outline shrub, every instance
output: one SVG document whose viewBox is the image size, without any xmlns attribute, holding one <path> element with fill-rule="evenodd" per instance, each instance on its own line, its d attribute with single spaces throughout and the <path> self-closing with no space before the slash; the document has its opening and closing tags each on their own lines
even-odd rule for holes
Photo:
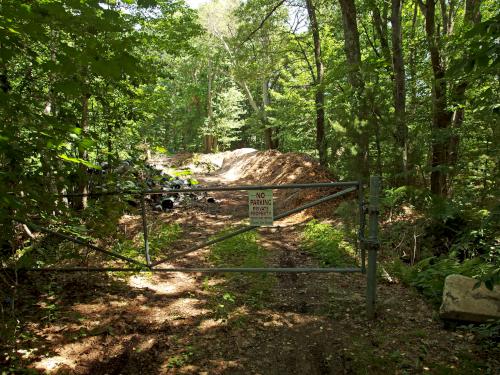
<svg viewBox="0 0 500 375">
<path fill-rule="evenodd" d="M 356 263 L 355 258 L 356 254 L 351 244 L 344 239 L 344 232 L 327 223 L 322 223 L 316 220 L 311 220 L 306 226 L 303 235 L 303 240 L 302 247 L 307 251 L 314 255 L 320 262 L 324 266 L 342 266 L 351 265 Z"/>
</svg>

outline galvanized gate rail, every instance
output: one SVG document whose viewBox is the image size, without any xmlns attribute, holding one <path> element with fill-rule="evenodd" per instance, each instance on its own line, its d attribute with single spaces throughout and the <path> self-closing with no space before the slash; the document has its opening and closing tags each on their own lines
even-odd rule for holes
<svg viewBox="0 0 500 375">
<path fill-rule="evenodd" d="M 380 182 L 380 177 L 374 175 L 370 180 L 369 206 L 365 205 L 362 183 L 355 181 L 305 184 L 269 185 L 250 185 L 223 187 L 205 187 L 182 189 L 106 192 L 82 194 L 68 194 L 64 197 L 89 196 L 118 195 L 132 194 L 140 197 L 144 245 L 145 263 L 99 247 L 81 238 L 77 238 L 30 223 L 18 220 L 35 231 L 45 232 L 88 247 L 93 250 L 124 261 L 138 267 L 105 267 L 101 268 L 91 267 L 61 267 L 31 268 L 26 271 L 49 272 L 112 272 L 116 271 L 125 272 L 180 272 L 213 273 L 241 272 L 252 273 L 346 273 L 359 272 L 367 275 L 366 305 L 368 318 L 374 318 L 376 295 L 376 270 L 377 252 L 379 247 L 378 236 L 378 217 Z M 188 193 L 222 191 L 244 191 L 270 189 L 274 190 L 285 189 L 336 188 L 345 187 L 341 191 L 334 193 L 274 216 L 274 220 L 279 220 L 304 210 L 358 190 L 359 219 L 358 240 L 358 247 L 361 253 L 361 268 L 340 268 L 336 267 L 324 268 L 315 267 L 293 268 L 185 268 L 176 267 L 162 268 L 156 266 L 161 264 L 248 231 L 255 230 L 260 226 L 247 225 L 227 234 L 192 247 L 156 261 L 151 260 L 149 246 L 145 197 L 149 195 L 175 193 Z M 368 238 L 365 238 L 365 218 L 367 213 L 369 217 L 369 229 Z M 366 252 L 368 252 L 368 264 L 366 267 Z"/>
</svg>

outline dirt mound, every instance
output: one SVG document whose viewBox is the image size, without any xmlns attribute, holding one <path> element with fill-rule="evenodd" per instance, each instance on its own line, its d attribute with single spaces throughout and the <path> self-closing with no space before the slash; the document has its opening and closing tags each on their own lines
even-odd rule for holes
<svg viewBox="0 0 500 375">
<path fill-rule="evenodd" d="M 260 152 L 249 149 L 243 149 L 234 151 L 226 156 L 221 169 L 217 172 L 226 179 L 238 184 L 290 184 L 331 182 L 335 181 L 333 175 L 325 168 L 319 165 L 317 161 L 308 155 L 297 153 L 284 153 L 274 150 Z M 278 211 L 291 209 L 334 192 L 332 188 L 326 189 L 296 189 L 278 190 L 275 194 Z M 308 214 L 317 217 L 331 217 L 339 201 L 333 201 L 308 210 Z"/>
<path fill-rule="evenodd" d="M 186 152 L 168 156 L 156 154 L 149 160 L 149 164 L 155 166 L 160 169 L 171 168 L 189 169 L 193 172 L 202 174 L 212 172 L 217 170 L 219 175 L 223 169 L 229 169 L 234 167 L 235 161 L 242 158 L 244 159 L 245 155 L 255 153 L 258 151 L 251 148 L 236 149 L 238 150 L 204 154 L 200 153 L 190 153 Z"/>
<path fill-rule="evenodd" d="M 242 149 L 238 149 L 224 154 L 223 162 L 221 168 L 216 172 L 220 175 L 225 179 L 229 181 L 235 181 L 240 180 L 249 163 L 249 161 L 253 159 L 255 155 L 262 154 L 255 149 L 247 148 Z"/>
<path fill-rule="evenodd" d="M 319 182 L 329 182 L 333 181 L 333 176 L 315 160 L 311 157 L 303 154 L 293 153 L 283 153 L 273 150 L 262 152 L 256 152 L 241 154 L 236 157 L 232 160 L 232 167 L 228 172 L 238 169 L 240 173 L 239 179 L 254 183 L 271 184 L 308 183 Z"/>
<path fill-rule="evenodd" d="M 325 168 L 319 165 L 318 161 L 308 155 L 297 153 L 282 153 L 276 150 L 260 151 L 250 148 L 240 149 L 212 154 L 196 154 L 188 153 L 178 154 L 168 157 L 158 158 L 155 162 L 164 166 L 182 168 L 188 168 L 196 175 L 204 176 L 205 183 L 212 184 L 210 176 L 220 183 L 220 179 L 231 184 L 243 185 L 256 184 L 264 185 L 333 182 L 335 177 Z M 279 212 L 292 209 L 311 201 L 335 192 L 341 189 L 317 189 L 291 189 L 275 191 L 275 205 Z M 310 209 L 304 213 L 310 216 L 325 218 L 331 218 L 335 209 L 338 205 L 339 199 Z"/>
</svg>

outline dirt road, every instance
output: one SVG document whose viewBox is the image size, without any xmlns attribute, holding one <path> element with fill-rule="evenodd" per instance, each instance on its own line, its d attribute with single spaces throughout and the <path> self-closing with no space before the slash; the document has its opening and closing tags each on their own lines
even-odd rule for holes
<svg viewBox="0 0 500 375">
<path fill-rule="evenodd" d="M 243 297 L 252 286 L 236 279 L 198 274 L 166 274 L 110 275 L 83 274 L 38 276 L 37 282 L 45 282 L 53 287 L 38 297 L 37 309 L 26 312 L 25 341 L 25 366 L 49 373 L 104 374 L 353 374 L 454 373 L 458 371 L 469 374 L 480 370 L 481 355 L 469 336 L 460 333 L 443 330 L 432 309 L 414 292 L 398 284 L 378 284 L 377 320 L 369 321 L 365 318 L 365 277 L 360 274 L 319 274 L 277 275 L 265 281 L 266 295 L 253 300 Z M 244 194 L 219 193 L 214 196 L 216 204 L 201 204 L 189 210 L 179 210 L 159 215 L 156 219 L 180 224 L 184 236 L 180 246 L 194 243 L 244 219 L 246 210 Z M 311 217 L 299 215 L 272 228 L 260 229 L 258 242 L 267 253 L 266 264 L 287 267 L 317 265 L 317 260 L 301 248 L 302 225 Z M 255 182 L 255 172 L 237 172 L 224 169 L 200 177 L 202 183 L 219 184 Z M 173 262 L 171 266 L 206 266 L 212 263 L 208 250 L 204 249 Z M 292 163 L 302 163 L 300 173 L 314 177 L 323 174 L 307 159 L 294 159 Z M 285 178 L 275 171 L 264 171 L 262 175 L 275 175 L 275 179 Z M 282 196 L 278 205 L 286 206 L 292 200 Z M 47 317 L 47 308 L 52 302 L 56 305 L 51 316 Z"/>
</svg>

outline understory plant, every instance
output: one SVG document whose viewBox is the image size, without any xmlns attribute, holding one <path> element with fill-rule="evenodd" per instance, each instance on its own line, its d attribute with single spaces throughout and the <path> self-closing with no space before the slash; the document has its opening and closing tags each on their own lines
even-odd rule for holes
<svg viewBox="0 0 500 375">
<path fill-rule="evenodd" d="M 216 313 L 218 310 L 220 316 L 227 315 L 228 310 L 232 310 L 239 305 L 260 306 L 268 299 L 276 278 L 269 273 L 226 273 L 224 276 L 228 283 L 219 284 L 212 288 L 216 295 Z M 253 232 L 247 232 L 212 245 L 209 259 L 216 267 L 239 268 L 258 268 L 266 266 L 267 251 L 258 243 L 258 235 Z M 223 235 L 226 231 L 220 234 Z"/>
<path fill-rule="evenodd" d="M 345 235 L 343 231 L 334 227 L 328 223 L 323 223 L 316 220 L 311 220 L 305 227 L 303 234 L 302 247 L 318 259 L 322 266 L 343 266 L 356 264 L 356 253 L 351 244 L 345 239 Z"/>
</svg>

